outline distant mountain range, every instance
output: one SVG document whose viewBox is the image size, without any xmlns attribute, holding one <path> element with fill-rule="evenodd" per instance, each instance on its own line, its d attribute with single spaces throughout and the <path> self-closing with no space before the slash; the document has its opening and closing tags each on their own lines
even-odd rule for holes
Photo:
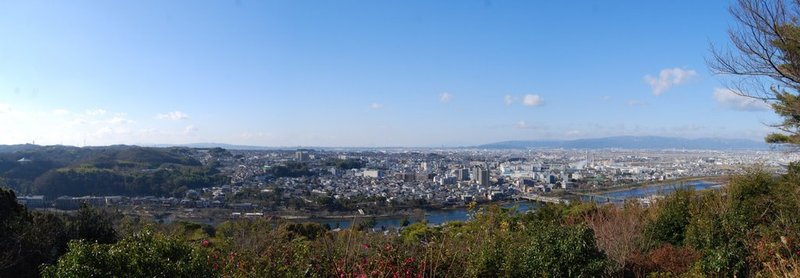
<svg viewBox="0 0 800 278">
<path fill-rule="evenodd" d="M 780 147 L 753 140 L 741 139 L 707 138 L 690 139 L 673 137 L 645 136 L 617 136 L 612 137 L 570 140 L 525 140 L 505 141 L 473 146 L 452 147 L 458 149 L 553 149 L 557 148 L 570 149 L 652 149 L 719 150 L 760 150 L 779 149 Z M 194 143 L 192 144 L 144 144 L 140 146 L 165 148 L 172 147 L 205 148 L 221 148 L 229 150 L 281 150 L 310 149 L 345 150 L 371 150 L 394 149 L 429 149 L 422 147 L 407 148 L 403 147 L 317 147 L 310 146 L 298 147 L 285 146 L 281 147 L 274 147 L 226 144 L 222 143 Z M 26 144 L 18 145 L 0 145 L 0 153 L 26 151 L 43 147 L 38 145 Z M 126 147 L 124 146 L 106 146 L 110 147 Z M 91 147 L 95 149 L 104 147 Z"/>
<path fill-rule="evenodd" d="M 0 153 L 10 153 L 14 152 L 31 150 L 36 149 L 40 147 L 39 145 L 29 144 L 19 144 L 15 145 L 0 145 Z"/>
<path fill-rule="evenodd" d="M 506 141 L 475 146 L 476 148 L 495 149 L 536 149 L 553 148 L 576 149 L 677 149 L 700 150 L 762 150 L 771 149 L 770 145 L 763 142 L 743 139 L 704 138 L 692 139 L 668 137 L 648 136 L 618 136 L 616 137 L 597 138 L 591 139 L 563 140 L 533 141 Z"/>
<path fill-rule="evenodd" d="M 188 144 L 167 144 L 145 145 L 141 146 L 158 147 L 162 148 L 171 147 L 179 147 L 198 148 L 202 149 L 215 148 L 221 148 L 229 150 L 270 150 L 285 149 L 287 148 L 277 147 L 251 146 L 252 145 L 239 145 L 219 143 L 192 143 Z"/>
</svg>

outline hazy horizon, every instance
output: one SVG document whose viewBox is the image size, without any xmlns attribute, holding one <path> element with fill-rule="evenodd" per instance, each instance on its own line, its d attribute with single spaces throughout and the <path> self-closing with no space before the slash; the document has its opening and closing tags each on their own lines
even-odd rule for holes
<svg viewBox="0 0 800 278">
<path fill-rule="evenodd" d="M 197 147 L 201 146 L 218 147 L 216 146 L 224 147 L 228 146 L 237 149 L 252 147 L 253 148 L 278 149 L 321 148 L 330 149 L 379 149 L 384 148 L 389 149 L 396 148 L 419 149 L 454 148 L 471 148 L 498 144 L 516 142 L 537 142 L 541 143 L 552 142 L 570 142 L 584 140 L 598 140 L 611 139 L 623 137 L 633 137 L 637 138 L 654 137 L 659 139 L 698 140 L 746 140 L 755 143 L 763 143 L 766 147 L 768 144 L 762 140 L 755 140 L 743 138 L 703 137 L 690 138 L 685 137 L 652 136 L 648 135 L 622 135 L 618 136 L 566 139 L 543 139 L 539 140 L 517 139 L 502 140 L 469 145 L 431 145 L 409 146 L 398 145 L 374 146 L 342 146 L 298 145 L 260 145 L 234 144 L 219 142 L 209 142 L 169 143 L 139 143 L 117 144 L 93 145 L 57 144 L 42 144 L 35 142 L 27 142 L 15 144 L 0 144 L 0 146 L 26 145 L 49 146 L 88 147 L 105 147 L 117 145 L 121 145 L 147 147 Z M 723 148 L 725 146 L 718 146 Z"/>
<path fill-rule="evenodd" d="M 469 146 L 509 140 L 565 140 L 628 135 L 692 138 L 738 138 L 759 141 L 773 130 L 764 124 L 780 122 L 766 104 L 734 95 L 705 65 L 710 43 L 723 48 L 729 44 L 726 31 L 733 21 L 727 10 L 729 1 L 649 2 L 630 1 L 598 4 L 593 2 L 549 3 L 477 1 L 329 2 L 247 2 L 136 1 L 107 3 L 87 1 L 56 2 L 0 1 L 0 36 L 7 38 L 0 46 L 0 144 L 82 145 L 218 143 L 255 146 L 398 147 Z"/>
</svg>

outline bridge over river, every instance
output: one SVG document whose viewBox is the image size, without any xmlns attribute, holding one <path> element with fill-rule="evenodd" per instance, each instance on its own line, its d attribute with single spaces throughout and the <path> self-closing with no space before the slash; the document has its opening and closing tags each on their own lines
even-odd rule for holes
<svg viewBox="0 0 800 278">
<path fill-rule="evenodd" d="M 627 199 L 623 197 L 622 197 L 602 195 L 602 193 L 598 194 L 589 193 L 575 192 L 570 192 L 570 194 L 577 196 L 582 200 L 586 200 L 596 202 L 623 202 Z"/>
<path fill-rule="evenodd" d="M 654 196 L 665 196 L 670 194 L 674 191 L 679 189 L 700 190 L 712 190 L 721 188 L 724 184 L 703 180 L 691 180 L 693 181 L 665 183 L 654 185 L 636 186 L 619 190 L 590 192 L 569 192 L 583 201 L 623 203 L 626 199 L 635 199 L 650 198 Z"/>
<path fill-rule="evenodd" d="M 723 184 L 702 180 L 693 180 L 693 181 L 670 183 L 666 183 L 657 185 L 639 186 L 613 191 L 581 192 L 572 191 L 567 193 L 572 197 L 558 197 L 544 196 L 531 193 L 515 195 L 515 199 L 546 203 L 569 204 L 571 200 L 577 199 L 586 202 L 609 203 L 623 203 L 629 199 L 648 199 L 654 196 L 662 196 L 670 194 L 672 191 L 683 188 L 684 189 L 698 190 L 719 189 Z"/>
<path fill-rule="evenodd" d="M 538 202 L 549 203 L 561 204 L 561 203 L 565 204 L 569 204 L 570 202 L 569 200 L 556 197 L 540 196 L 542 195 L 532 194 L 522 194 L 517 196 L 518 199 L 523 199 L 525 200 Z"/>
</svg>

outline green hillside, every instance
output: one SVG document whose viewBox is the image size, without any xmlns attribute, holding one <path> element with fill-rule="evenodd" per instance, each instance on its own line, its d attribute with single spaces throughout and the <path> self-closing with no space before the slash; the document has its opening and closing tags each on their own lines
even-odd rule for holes
<svg viewBox="0 0 800 278">
<path fill-rule="evenodd" d="M 84 148 L 61 146 L 44 146 L 3 153 L 0 153 L 0 180 L 7 186 L 24 194 L 38 194 L 54 197 L 65 195 L 77 196 L 88 195 L 157 195 L 162 196 L 179 195 L 188 189 L 215 185 L 226 182 L 226 178 L 220 175 L 215 168 L 204 165 L 190 155 L 196 150 L 184 148 L 148 148 L 132 146 L 119 146 Z"/>
</svg>

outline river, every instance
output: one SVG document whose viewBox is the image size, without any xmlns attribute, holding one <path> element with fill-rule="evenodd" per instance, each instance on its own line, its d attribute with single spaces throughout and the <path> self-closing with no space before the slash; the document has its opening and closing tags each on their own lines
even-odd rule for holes
<svg viewBox="0 0 800 278">
<path fill-rule="evenodd" d="M 597 194 L 598 197 L 593 198 L 586 196 L 581 197 L 581 200 L 586 202 L 590 201 L 605 202 L 611 201 L 617 203 L 621 203 L 623 199 L 642 198 L 657 195 L 666 195 L 678 189 L 692 189 L 698 191 L 710 189 L 717 189 L 722 188 L 720 184 L 701 180 L 699 181 L 692 181 L 680 183 L 673 183 L 636 187 L 622 190 L 600 193 Z M 608 199 L 604 199 L 601 197 L 608 197 Z"/>
<path fill-rule="evenodd" d="M 466 221 L 470 219 L 469 211 L 465 208 L 455 208 L 457 209 L 434 210 L 425 211 L 425 220 L 432 225 L 438 225 L 453 221 Z M 407 217 L 401 216 L 385 218 L 377 218 L 375 228 L 393 228 L 400 227 L 402 221 Z M 334 228 L 347 228 L 351 226 L 353 222 L 353 219 L 320 219 L 314 221 L 323 225 L 327 224 Z M 529 202 L 521 201 L 501 205 L 502 207 L 509 208 L 516 206 L 519 212 L 526 212 L 538 206 L 538 204 Z"/>
</svg>

